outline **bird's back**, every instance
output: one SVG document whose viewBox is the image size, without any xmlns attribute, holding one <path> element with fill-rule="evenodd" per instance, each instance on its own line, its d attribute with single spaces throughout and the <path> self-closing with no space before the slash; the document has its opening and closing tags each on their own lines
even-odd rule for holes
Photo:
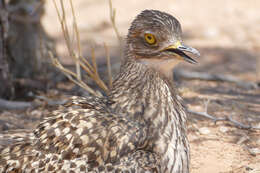
<svg viewBox="0 0 260 173">
<path fill-rule="evenodd" d="M 2 149 L 0 157 L 0 172 L 25 172 L 38 171 L 67 172 L 72 171 L 76 172 L 80 171 L 85 172 L 93 171 L 102 172 L 102 171 L 109 172 L 117 170 L 137 170 L 139 163 L 135 159 L 146 158 L 141 160 L 145 166 L 150 164 L 152 170 L 156 166 L 157 156 L 153 153 L 151 153 L 137 150 L 142 148 L 145 144 L 147 130 L 142 122 L 136 122 L 122 115 L 113 113 L 109 107 L 109 103 L 101 99 L 74 97 L 63 107 L 53 112 L 53 116 L 42 122 L 34 132 L 30 134 L 31 137 L 16 142 L 10 146 Z"/>
</svg>

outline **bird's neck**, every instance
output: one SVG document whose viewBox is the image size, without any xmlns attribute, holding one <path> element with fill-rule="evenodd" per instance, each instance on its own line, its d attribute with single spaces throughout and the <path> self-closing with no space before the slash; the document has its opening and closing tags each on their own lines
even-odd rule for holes
<svg viewBox="0 0 260 173">
<path fill-rule="evenodd" d="M 178 95 L 173 82 L 172 77 L 165 73 L 161 73 L 161 69 L 157 68 L 157 69 L 150 66 L 145 63 L 136 61 L 131 59 L 127 59 L 121 66 L 120 72 L 116 79 L 113 82 L 113 86 L 110 93 L 110 98 L 118 104 L 121 109 L 128 113 L 132 116 L 136 118 L 141 118 L 147 121 L 151 120 L 152 118 L 150 114 L 145 112 L 148 111 L 147 107 L 151 107 L 153 109 L 158 107 L 162 109 L 169 109 L 169 107 L 173 105 L 175 109 L 183 109 Z"/>
<path fill-rule="evenodd" d="M 186 114 L 178 96 L 173 86 L 173 81 L 162 74 L 142 63 L 137 62 L 133 60 L 127 60 L 121 67 L 121 71 L 119 75 L 115 80 L 111 91 L 110 98 L 115 102 L 114 109 L 125 113 L 130 118 L 137 121 L 143 121 L 147 124 L 149 137 L 148 141 L 151 139 L 150 146 L 147 146 L 149 150 L 152 150 L 161 156 L 165 166 L 164 172 L 171 172 L 170 169 L 180 172 L 178 167 L 179 165 L 188 166 L 188 151 L 185 151 L 188 147 L 186 136 Z M 186 170 L 189 168 L 183 168 Z"/>
</svg>

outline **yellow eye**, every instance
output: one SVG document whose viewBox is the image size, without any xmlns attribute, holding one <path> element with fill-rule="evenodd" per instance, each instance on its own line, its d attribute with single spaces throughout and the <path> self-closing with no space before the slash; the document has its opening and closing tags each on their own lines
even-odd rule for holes
<svg viewBox="0 0 260 173">
<path fill-rule="evenodd" d="M 151 45 L 152 45 L 156 43 L 156 39 L 154 35 L 150 33 L 146 33 L 144 36 L 147 43 Z"/>
</svg>

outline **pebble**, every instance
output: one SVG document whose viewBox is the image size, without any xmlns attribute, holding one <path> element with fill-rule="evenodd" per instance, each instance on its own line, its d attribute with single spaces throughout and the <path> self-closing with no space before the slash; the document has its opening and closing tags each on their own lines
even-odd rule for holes
<svg viewBox="0 0 260 173">
<path fill-rule="evenodd" d="M 206 127 L 203 127 L 199 129 L 199 132 L 204 135 L 210 134 L 210 130 Z"/>
<path fill-rule="evenodd" d="M 250 148 L 249 151 L 251 154 L 256 155 L 260 154 L 260 149 L 258 148 Z"/>
<path fill-rule="evenodd" d="M 229 130 L 228 128 L 224 126 L 220 126 L 219 129 L 220 132 L 225 133 Z"/>
</svg>

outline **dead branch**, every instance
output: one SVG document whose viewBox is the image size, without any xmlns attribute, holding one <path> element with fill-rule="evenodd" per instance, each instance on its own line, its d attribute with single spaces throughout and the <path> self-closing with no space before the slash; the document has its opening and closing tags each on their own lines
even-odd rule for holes
<svg viewBox="0 0 260 173">
<path fill-rule="evenodd" d="M 187 112 L 197 115 L 202 116 L 209 119 L 213 120 L 214 124 L 215 123 L 219 121 L 226 121 L 230 122 L 237 127 L 243 129 L 245 129 L 250 130 L 248 129 L 260 130 L 260 127 L 255 127 L 250 125 L 246 125 L 231 118 L 233 117 L 229 116 L 219 118 L 214 116 L 213 116 L 209 114 L 208 113 L 208 105 L 210 102 L 210 100 L 209 99 L 204 102 L 205 106 L 204 107 L 204 111 L 202 112 L 198 112 L 188 109 L 187 108 Z"/>
<path fill-rule="evenodd" d="M 178 77 L 184 78 L 187 79 L 196 79 L 200 80 L 215 81 L 228 82 L 233 83 L 241 87 L 248 89 L 254 89 L 258 88 L 258 85 L 256 83 L 252 82 L 243 81 L 235 77 L 227 75 L 217 74 L 210 74 L 202 72 L 194 72 L 179 69 L 175 71 L 175 75 Z"/>
<path fill-rule="evenodd" d="M 260 127 L 250 126 L 252 125 L 246 125 L 233 119 L 231 116 L 222 117 L 220 118 L 213 116 L 209 114 L 208 115 L 208 110 L 207 110 L 209 102 L 211 101 L 209 100 L 208 99 L 205 103 L 205 110 L 202 112 L 197 112 L 190 109 L 187 109 L 187 112 L 193 114 L 200 116 L 202 116 L 209 119 L 214 120 L 212 121 L 216 124 L 219 121 L 227 121 L 231 123 L 237 127 L 243 129 L 250 130 L 248 129 L 255 130 L 260 130 Z"/>
<path fill-rule="evenodd" d="M 2 99 L 0 99 L 0 109 L 3 110 L 21 110 L 29 108 L 34 108 L 36 105 L 35 106 L 33 102 L 14 101 L 10 101 Z"/>
<path fill-rule="evenodd" d="M 76 84 L 83 88 L 90 93 L 96 96 L 99 96 L 97 92 L 96 92 L 85 83 L 81 80 L 78 80 L 77 75 L 73 72 L 68 69 L 64 68 L 64 67 L 56 58 L 55 59 L 51 53 L 50 56 L 52 60 L 53 65 L 66 75 L 68 78 L 70 80 Z"/>
<path fill-rule="evenodd" d="M 55 101 L 47 98 L 43 96 L 34 96 L 34 97 L 43 101 L 44 101 L 44 103 L 34 102 L 35 101 L 30 102 L 20 101 L 10 101 L 3 99 L 0 98 L 0 109 L 3 110 L 22 110 L 30 108 L 34 108 L 46 105 L 51 106 L 55 106 L 64 104 L 68 100 L 59 100 Z"/>
</svg>

